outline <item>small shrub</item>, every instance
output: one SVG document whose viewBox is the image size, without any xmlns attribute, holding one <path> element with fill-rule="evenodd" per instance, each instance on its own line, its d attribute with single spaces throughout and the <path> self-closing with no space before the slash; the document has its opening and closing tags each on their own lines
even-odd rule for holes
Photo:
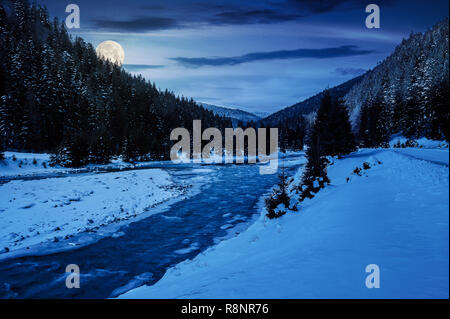
<svg viewBox="0 0 450 319">
<path fill-rule="evenodd" d="M 299 185 L 300 195 L 299 200 L 302 201 L 307 198 L 311 199 L 315 196 L 314 195 L 313 193 L 317 193 L 309 186 L 304 184 L 300 186 Z"/>
<path fill-rule="evenodd" d="M 303 183 L 299 188 L 300 192 L 301 192 L 299 200 L 301 203 L 304 199 L 308 198 L 310 199 L 314 198 L 315 194 L 319 192 L 321 188 L 325 188 L 326 183 L 330 183 L 330 181 L 328 177 L 327 176 L 323 177 L 308 177 L 304 176 L 303 179 Z"/>
<path fill-rule="evenodd" d="M 366 170 L 370 169 L 371 167 L 369 163 L 368 162 L 364 162 L 363 165 L 363 169 Z"/>
<path fill-rule="evenodd" d="M 353 170 L 353 173 L 359 176 L 361 176 L 361 170 L 362 172 L 361 168 L 357 167 Z"/>
<path fill-rule="evenodd" d="M 17 159 L 15 155 L 16 154 L 13 154 L 12 159 L 12 161 L 16 161 Z"/>
<path fill-rule="evenodd" d="M 266 216 L 270 219 L 273 219 L 278 218 L 286 214 L 286 207 L 282 204 L 279 205 L 273 209 L 269 210 Z"/>
<path fill-rule="evenodd" d="M 289 181 L 283 169 L 283 171 L 279 176 L 279 183 L 274 189 L 272 193 L 269 197 L 265 198 L 265 205 L 268 212 L 266 215 L 269 219 L 278 218 L 285 214 L 290 204 L 290 198 L 288 194 Z"/>
<path fill-rule="evenodd" d="M 33 158 L 33 163 L 32 161 L 33 165 L 37 165 L 37 161 L 36 158 Z"/>
</svg>

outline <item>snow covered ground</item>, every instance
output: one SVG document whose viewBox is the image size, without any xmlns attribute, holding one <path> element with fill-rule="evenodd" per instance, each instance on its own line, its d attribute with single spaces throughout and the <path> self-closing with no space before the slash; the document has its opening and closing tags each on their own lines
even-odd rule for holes
<svg viewBox="0 0 450 319">
<path fill-rule="evenodd" d="M 50 167 L 50 154 L 38 153 L 5 152 L 5 160 L 0 161 L 0 178 L 8 178 L 16 176 L 31 176 L 52 174 L 75 173 L 90 171 L 112 169 L 122 169 L 140 167 L 148 165 L 150 163 L 160 163 L 158 162 L 147 162 L 129 163 L 125 162 L 120 158 L 113 159 L 110 164 L 97 165 L 91 164 L 81 168 L 67 168 L 59 166 Z"/>
<path fill-rule="evenodd" d="M 54 168 L 49 166 L 50 155 L 48 154 L 29 153 L 9 152 L 5 152 L 5 160 L 0 162 L 0 176 L 4 177 L 16 175 L 28 175 L 40 173 L 59 172 L 66 170 L 60 167 Z"/>
<path fill-rule="evenodd" d="M 70 175 L 62 178 L 49 178 L 33 180 L 14 180 L 0 186 L 0 258 L 10 258 L 14 253 L 32 251 L 33 245 L 53 243 L 67 246 L 75 246 L 81 244 L 73 236 L 82 233 L 91 234 L 99 231 L 106 232 L 106 226 L 117 225 L 140 216 L 146 216 L 154 211 L 155 206 L 186 193 L 187 189 L 186 185 L 175 184 L 168 173 L 160 169 L 140 169 L 142 170 L 95 174 Z"/>
<path fill-rule="evenodd" d="M 418 144 L 419 148 L 426 148 L 430 149 L 435 148 L 447 148 L 447 150 L 449 146 L 448 142 L 445 141 L 431 140 L 427 138 L 423 137 L 416 140 L 414 141 Z M 390 147 L 392 148 L 396 146 L 396 144 L 405 144 L 408 140 L 407 138 L 401 135 L 396 135 L 391 138 L 391 140 L 389 143 Z"/>
<path fill-rule="evenodd" d="M 315 198 L 306 200 L 301 204 L 298 212 L 290 212 L 277 220 L 268 220 L 262 208 L 261 218 L 246 231 L 207 250 L 192 260 L 187 260 L 168 270 L 164 277 L 153 286 L 142 286 L 126 293 L 120 298 L 449 298 L 449 187 L 448 150 L 416 149 L 364 149 L 337 161 L 327 169 L 332 183 L 317 194 Z M 380 288 L 367 289 L 365 267 L 370 264 L 377 264 L 380 270 Z M 353 173 L 356 167 L 362 168 L 360 175 Z M 369 164 L 370 169 L 362 169 L 365 161 Z M 301 175 L 300 171 L 296 176 L 297 182 Z"/>
</svg>

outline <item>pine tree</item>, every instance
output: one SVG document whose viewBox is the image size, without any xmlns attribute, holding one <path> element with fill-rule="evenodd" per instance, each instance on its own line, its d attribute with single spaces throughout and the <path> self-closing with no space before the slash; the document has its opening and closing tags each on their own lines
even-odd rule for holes
<svg viewBox="0 0 450 319">
<path fill-rule="evenodd" d="M 4 160 L 5 158 L 3 143 L 3 140 L 0 135 L 0 161 Z"/>
<path fill-rule="evenodd" d="M 320 150 L 322 156 L 340 156 L 345 155 L 355 150 L 356 147 L 349 119 L 348 112 L 341 99 L 332 98 L 327 90 L 324 95 L 314 123 L 314 130 L 320 141 Z"/>
<path fill-rule="evenodd" d="M 61 147 L 58 149 L 56 153 L 51 155 L 51 165 L 59 165 L 67 167 L 81 167 L 89 163 L 89 136 L 85 135 L 87 133 L 74 131 L 72 135 L 68 136 L 63 142 Z"/>
<path fill-rule="evenodd" d="M 310 131 L 309 142 L 308 148 L 306 153 L 307 161 L 303 175 L 299 191 L 301 192 L 300 201 L 306 198 L 311 198 L 330 181 L 327 175 L 326 169 L 328 161 L 325 155 L 338 155 L 347 150 L 341 146 L 347 144 L 345 140 L 336 140 L 331 132 L 335 132 L 336 127 L 339 127 L 338 123 L 342 126 L 342 123 L 337 122 L 331 117 L 336 115 L 338 111 L 338 103 L 333 103 L 332 99 L 328 92 L 325 92 L 315 121 Z M 330 144 L 334 141 L 340 144 L 336 147 Z M 338 134 L 337 137 L 340 139 L 346 136 Z M 329 124 L 329 130 L 326 129 Z"/>
<path fill-rule="evenodd" d="M 427 133 L 427 137 L 431 139 L 441 140 L 443 138 L 447 141 L 449 141 L 449 131 L 448 127 L 449 113 L 448 101 L 450 100 L 449 91 L 449 81 L 443 81 L 433 90 L 434 94 L 430 99 L 431 108 L 430 109 L 430 127 Z"/>
<path fill-rule="evenodd" d="M 325 184 L 330 182 L 327 173 L 326 169 L 328 161 L 323 155 L 321 148 L 320 136 L 317 132 L 314 127 L 311 134 L 309 146 L 306 153 L 307 161 L 304 172 L 302 178 L 301 184 L 299 189 L 301 193 L 300 198 L 301 201 L 307 198 L 312 198 L 314 193 L 316 193 L 325 186 Z"/>
<path fill-rule="evenodd" d="M 359 137 L 361 145 L 365 147 L 385 147 L 389 140 L 391 134 L 390 130 L 391 126 L 391 116 L 389 113 L 388 107 L 383 98 L 379 95 L 375 97 L 374 101 L 367 101 L 361 110 L 359 130 Z"/>
<path fill-rule="evenodd" d="M 352 131 L 352 127 L 350 122 L 347 108 L 344 104 L 344 100 L 340 98 L 335 100 L 336 115 L 334 115 L 335 131 L 335 140 L 336 142 L 334 151 L 331 155 L 335 155 L 340 156 L 348 154 L 356 150 L 356 146 L 355 137 Z"/>
<path fill-rule="evenodd" d="M 278 174 L 279 181 L 277 185 L 274 189 L 269 197 L 265 199 L 266 208 L 268 212 L 266 216 L 270 219 L 278 218 L 285 214 L 290 207 L 290 197 L 288 193 L 289 182 L 283 166 L 279 175 Z"/>
<path fill-rule="evenodd" d="M 89 154 L 89 162 L 97 164 L 105 164 L 110 163 L 112 157 L 112 153 L 111 138 L 109 134 L 109 130 L 106 127 L 102 126 L 95 130 L 93 135 L 91 138 L 89 148 L 90 149 Z"/>
</svg>

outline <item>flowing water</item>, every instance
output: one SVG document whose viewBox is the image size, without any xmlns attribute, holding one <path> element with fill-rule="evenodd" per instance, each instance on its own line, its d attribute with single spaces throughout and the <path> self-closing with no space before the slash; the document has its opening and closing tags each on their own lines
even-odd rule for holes
<svg viewBox="0 0 450 319">
<path fill-rule="evenodd" d="M 113 237 L 105 237 L 82 248 L 40 256 L 28 256 L 0 261 L 0 298 L 102 298 L 113 297 L 144 284 L 151 285 L 160 279 L 168 268 L 184 260 L 193 258 L 222 238 L 235 234 L 250 222 L 259 212 L 258 201 L 277 181 L 277 175 L 259 175 L 259 165 L 219 165 L 201 166 L 204 170 L 198 170 L 198 166 L 188 165 L 159 164 L 158 166 L 167 170 L 175 180 L 183 180 L 189 182 L 203 172 L 205 178 L 211 179 L 202 189 L 200 193 L 171 205 L 167 210 L 124 226 Z M 65 283 L 65 269 L 68 264 L 78 264 L 81 272 L 79 289 L 67 289 Z M 299 157 L 287 157 L 286 173 L 293 174 L 300 164 Z"/>
</svg>

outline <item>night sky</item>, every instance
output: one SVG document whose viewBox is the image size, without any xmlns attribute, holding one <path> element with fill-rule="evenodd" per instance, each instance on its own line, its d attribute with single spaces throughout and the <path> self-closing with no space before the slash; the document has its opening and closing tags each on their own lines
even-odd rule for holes
<svg viewBox="0 0 450 319">
<path fill-rule="evenodd" d="M 42 5 L 47 6 L 51 15 L 66 19 L 65 7 L 72 2 L 79 5 L 81 13 L 81 28 L 69 30 L 74 35 L 79 35 L 95 46 L 106 39 L 119 42 L 125 50 L 125 67 L 128 71 L 142 74 L 162 89 L 167 89 L 202 102 L 241 108 L 250 111 L 273 112 L 311 96 L 329 86 L 334 86 L 354 77 L 373 67 L 390 54 L 397 45 L 412 32 L 423 31 L 448 16 L 449 0 L 417 1 L 406 0 L 372 1 L 350 0 L 269 0 L 265 1 L 165 0 L 140 1 L 136 0 L 119 1 L 115 0 L 100 1 L 86 0 L 37 0 Z M 381 29 L 367 29 L 365 25 L 365 6 L 371 3 L 379 4 L 381 13 Z"/>
</svg>

